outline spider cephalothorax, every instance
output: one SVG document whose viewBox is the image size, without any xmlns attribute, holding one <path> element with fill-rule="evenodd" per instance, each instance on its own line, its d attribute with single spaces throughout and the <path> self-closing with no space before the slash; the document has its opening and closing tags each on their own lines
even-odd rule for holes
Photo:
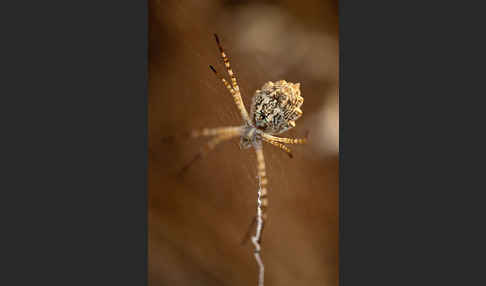
<svg viewBox="0 0 486 286">
<path fill-rule="evenodd" d="M 262 138 L 261 133 L 261 131 L 256 128 L 252 125 L 248 124 L 241 128 L 242 129 L 240 141 L 240 148 L 242 149 L 246 149 L 254 146 L 261 143 Z"/>
</svg>

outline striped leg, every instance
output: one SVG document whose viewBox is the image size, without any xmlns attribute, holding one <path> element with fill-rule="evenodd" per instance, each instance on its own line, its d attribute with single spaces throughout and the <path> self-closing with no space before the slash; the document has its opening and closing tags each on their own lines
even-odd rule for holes
<svg viewBox="0 0 486 286">
<path fill-rule="evenodd" d="M 201 149 L 199 153 L 195 155 L 195 157 L 184 166 L 179 173 L 179 176 L 183 175 L 189 168 L 191 166 L 212 150 L 219 144 L 224 141 L 225 141 L 240 135 L 239 129 L 237 132 L 227 132 L 223 134 L 217 136 L 213 138 L 204 145 Z"/>
<path fill-rule="evenodd" d="M 228 81 L 223 77 L 220 77 L 215 68 L 211 65 L 209 65 L 210 68 L 213 72 L 223 83 L 227 89 L 231 94 L 234 98 L 235 94 L 235 91 Z"/>
<path fill-rule="evenodd" d="M 200 130 L 196 130 L 192 131 L 190 135 L 191 135 L 192 138 L 195 138 L 203 136 L 212 136 L 228 134 L 237 134 L 237 135 L 241 134 L 242 128 L 239 126 L 231 126 L 227 127 L 209 128 L 205 128 Z"/>
<path fill-rule="evenodd" d="M 239 126 L 230 126 L 226 127 L 210 128 L 206 128 L 199 130 L 195 130 L 188 132 L 182 132 L 179 134 L 162 137 L 162 143 L 172 143 L 187 140 L 191 138 L 196 138 L 204 136 L 205 137 L 210 136 L 214 136 L 232 133 L 236 133 L 240 134 L 242 128 Z"/>
<path fill-rule="evenodd" d="M 270 144 L 279 148 L 286 153 L 291 158 L 293 158 L 293 156 L 290 149 L 288 147 L 281 143 L 268 139 L 264 137 L 262 137 L 262 140 Z"/>
<path fill-rule="evenodd" d="M 259 228 L 257 225 L 257 232 L 255 236 L 257 240 L 259 244 L 261 240 L 261 233 L 263 232 L 264 222 L 267 217 L 266 210 L 268 206 L 267 190 L 266 185 L 267 185 L 266 170 L 264 158 L 263 151 L 261 146 L 255 148 L 257 159 L 257 169 L 259 181 L 259 187 L 257 205 L 258 209 L 257 210 L 257 224 L 261 225 Z"/>
<path fill-rule="evenodd" d="M 232 82 L 232 86 L 235 91 L 239 91 L 239 87 L 237 83 L 236 77 L 231 67 L 229 59 L 224 51 L 224 50 L 217 35 L 218 34 L 214 34 L 220 53 L 227 70 Z"/>
<path fill-rule="evenodd" d="M 267 184 L 266 173 L 264 158 L 261 143 L 254 147 L 256 151 L 258 165 L 257 166 L 259 181 L 258 199 L 257 202 L 256 233 L 252 238 L 252 242 L 255 248 L 254 255 L 259 268 L 258 286 L 264 286 L 264 266 L 263 261 L 260 254 L 261 250 L 261 244 L 262 234 L 264 226 L 264 222 L 266 221 L 266 215 L 265 211 L 268 205 L 267 193 L 266 184 Z"/>
<path fill-rule="evenodd" d="M 242 117 L 245 122 L 249 122 L 249 117 L 246 109 L 243 103 L 240 92 L 236 92 L 224 77 L 220 77 L 215 69 L 212 65 L 209 65 L 210 68 L 214 73 L 223 83 L 227 89 L 231 94 L 237 107 L 239 110 Z"/>
<path fill-rule="evenodd" d="M 270 135 L 264 133 L 262 134 L 263 138 L 267 139 L 267 140 L 279 142 L 287 144 L 303 144 L 307 143 L 307 136 L 304 138 L 286 138 L 278 137 Z"/>
<path fill-rule="evenodd" d="M 219 37 L 215 34 L 214 34 L 217 44 L 226 68 L 231 79 L 232 84 L 232 89 L 234 90 L 234 94 L 232 93 L 234 100 L 240 111 L 243 119 L 246 122 L 250 122 L 247 110 L 246 109 L 242 100 L 240 90 L 237 82 L 236 77 L 231 67 L 229 59 L 224 51 L 224 50 L 220 42 Z M 213 67 L 213 71 L 215 71 Z"/>
<path fill-rule="evenodd" d="M 293 158 L 293 156 L 290 149 L 286 146 L 285 145 L 275 141 L 269 140 L 263 137 L 262 139 L 266 142 L 275 146 L 279 148 L 288 154 L 290 158 Z M 241 242 L 241 244 L 245 244 L 249 237 L 250 237 L 252 229 L 257 222 L 257 216 L 255 216 L 252 221 L 246 233 Z M 264 193 L 265 197 L 265 207 L 267 206 L 268 200 L 266 199 L 266 189 L 261 191 L 263 195 Z M 263 171 L 265 171 L 264 163 L 264 161 L 263 164 Z M 267 182 L 265 178 L 264 182 L 265 186 Z M 266 220 L 266 214 L 264 213 L 263 215 Z M 263 155 L 261 157 L 262 162 L 263 160 Z"/>
</svg>

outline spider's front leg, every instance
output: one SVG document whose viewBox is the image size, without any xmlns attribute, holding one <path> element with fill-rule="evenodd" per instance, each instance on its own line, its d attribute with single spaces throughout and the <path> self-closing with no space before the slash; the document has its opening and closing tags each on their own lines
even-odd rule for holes
<svg viewBox="0 0 486 286">
<path fill-rule="evenodd" d="M 233 98 L 235 103 L 241 114 L 243 120 L 247 123 L 249 123 L 250 119 L 247 111 L 245 107 L 242 99 L 240 90 L 239 86 L 237 82 L 236 76 L 231 67 L 230 61 L 223 48 L 217 35 L 214 34 L 220 53 L 228 73 L 231 79 L 231 85 L 222 77 L 220 78 L 223 83 L 231 94 Z M 211 70 L 217 75 L 218 75 L 214 67 L 210 65 Z"/>
<path fill-rule="evenodd" d="M 249 116 L 242 99 L 240 91 L 233 88 L 224 77 L 220 77 L 215 69 L 212 65 L 208 65 L 213 72 L 223 83 L 232 96 L 237 107 L 238 108 L 243 119 L 246 123 L 250 122 Z"/>
</svg>

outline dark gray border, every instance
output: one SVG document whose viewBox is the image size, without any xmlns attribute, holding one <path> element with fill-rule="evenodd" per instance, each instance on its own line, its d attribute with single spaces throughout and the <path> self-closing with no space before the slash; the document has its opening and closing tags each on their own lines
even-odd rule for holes
<svg viewBox="0 0 486 286">
<path fill-rule="evenodd" d="M 2 150 L 1 208 L 2 212 L 2 267 L 0 285 L 147 285 L 147 192 L 146 187 L 147 151 L 147 30 L 147 1 L 84 1 L 78 2 L 22 1 L 17 3 L 18 7 L 2 7 L 2 82 L 1 86 Z"/>
<path fill-rule="evenodd" d="M 485 285 L 484 264 L 485 245 L 484 222 L 484 140 L 479 138 L 484 134 L 484 103 L 475 101 L 485 97 L 484 76 L 485 49 L 484 40 L 484 9 L 457 2 L 405 1 L 340 1 L 340 193 L 340 285 Z"/>
<path fill-rule="evenodd" d="M 2 7 L 2 82 L 1 86 L 2 150 L 1 208 L 2 212 L 2 285 L 48 284 L 53 285 L 146 285 L 146 179 L 147 151 L 146 107 L 147 79 L 147 1 L 39 2 L 21 2 L 9 3 L 19 7 Z M 425 1 L 410 2 L 382 1 L 340 1 L 340 176 L 340 227 L 340 283 L 348 285 L 485 285 L 481 260 L 484 256 L 484 200 L 476 196 L 484 193 L 482 144 L 473 149 L 477 139 L 468 137 L 484 133 L 483 105 L 472 101 L 484 97 L 482 64 L 479 71 L 469 68 L 484 61 L 484 46 L 475 39 L 483 39 L 482 9 L 470 7 L 467 11 L 458 3 L 448 7 L 444 1 L 429 7 Z M 468 159 L 482 164 L 473 167 Z"/>
</svg>

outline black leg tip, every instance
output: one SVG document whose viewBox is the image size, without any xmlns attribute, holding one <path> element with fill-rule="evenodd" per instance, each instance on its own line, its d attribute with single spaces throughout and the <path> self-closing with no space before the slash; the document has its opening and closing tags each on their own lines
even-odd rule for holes
<svg viewBox="0 0 486 286">
<path fill-rule="evenodd" d="M 217 73 L 217 72 L 213 66 L 211 65 L 209 65 L 209 67 L 216 75 Z"/>
<path fill-rule="evenodd" d="M 218 46 L 219 51 L 222 53 L 223 51 L 223 49 L 218 36 L 215 32 L 214 36 Z"/>
</svg>

